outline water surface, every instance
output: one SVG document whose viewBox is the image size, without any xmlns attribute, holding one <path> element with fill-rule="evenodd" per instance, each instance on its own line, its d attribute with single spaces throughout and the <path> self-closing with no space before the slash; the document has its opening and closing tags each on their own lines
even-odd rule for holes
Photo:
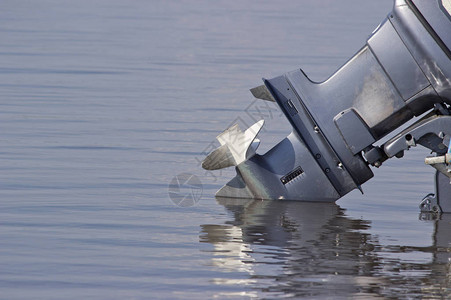
<svg viewBox="0 0 451 300">
<path fill-rule="evenodd" d="M 234 175 L 234 170 L 204 172 L 199 163 L 213 146 L 216 135 L 234 122 L 248 126 L 257 118 L 264 117 L 267 125 L 261 135 L 261 153 L 269 149 L 290 132 L 289 125 L 274 107 L 253 99 L 248 89 L 261 84 L 261 77 L 269 78 L 300 67 L 314 80 L 325 79 L 361 47 L 367 37 L 391 9 L 392 1 L 347 0 L 265 1 L 45 1 L 1 1 L 0 6 L 0 220 L 0 299 L 106 299 L 297 298 L 437 298 L 450 296 L 449 266 L 450 222 L 447 217 L 437 221 L 420 221 L 417 206 L 422 197 L 433 191 L 433 169 L 423 165 L 425 150 L 413 149 L 401 160 L 388 161 L 364 187 L 365 195 L 356 190 L 334 204 L 214 199 L 214 193 Z M 169 198 L 168 184 L 179 173 L 195 174 L 202 184 L 202 196 L 194 206 L 178 207 Z"/>
</svg>

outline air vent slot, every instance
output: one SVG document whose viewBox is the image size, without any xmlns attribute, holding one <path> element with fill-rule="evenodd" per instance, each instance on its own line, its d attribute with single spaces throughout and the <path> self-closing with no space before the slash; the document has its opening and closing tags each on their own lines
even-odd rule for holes
<svg viewBox="0 0 451 300">
<path fill-rule="evenodd" d="M 304 172 L 300 166 L 299 166 L 292 171 L 286 175 L 284 176 L 280 179 L 281 181 L 284 185 L 288 183 L 298 177 L 302 174 L 304 173 Z"/>
<path fill-rule="evenodd" d="M 288 100 L 286 103 L 287 109 L 291 116 L 293 116 L 299 113 L 298 112 L 298 111 L 295 106 L 291 100 Z"/>
</svg>

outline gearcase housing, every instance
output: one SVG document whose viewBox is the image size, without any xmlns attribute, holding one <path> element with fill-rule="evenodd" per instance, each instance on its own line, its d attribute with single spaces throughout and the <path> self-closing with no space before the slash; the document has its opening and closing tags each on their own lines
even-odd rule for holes
<svg viewBox="0 0 451 300">
<path fill-rule="evenodd" d="M 208 155 L 202 165 L 205 169 L 213 170 L 231 166 L 236 166 L 237 175 L 217 192 L 216 196 L 225 197 L 333 202 L 360 186 L 374 176 L 371 167 L 380 167 L 385 160 L 394 157 L 401 157 L 407 149 L 418 144 L 430 148 L 438 157 L 447 154 L 451 132 L 451 118 L 450 114 L 451 96 L 451 0 L 395 0 L 393 9 L 367 40 L 365 45 L 345 64 L 324 82 L 312 82 L 300 68 L 271 79 L 264 79 L 262 86 L 251 89 L 252 94 L 259 99 L 276 102 L 292 126 L 292 133 L 263 155 L 255 153 L 259 143 L 256 137 L 264 122 L 258 122 L 242 133 L 236 124 L 217 137 L 221 146 Z M 406 122 L 428 112 L 426 116 L 380 146 L 375 146 L 381 139 L 394 131 L 406 127 Z M 449 178 L 448 161 L 444 161 L 436 170 Z"/>
</svg>

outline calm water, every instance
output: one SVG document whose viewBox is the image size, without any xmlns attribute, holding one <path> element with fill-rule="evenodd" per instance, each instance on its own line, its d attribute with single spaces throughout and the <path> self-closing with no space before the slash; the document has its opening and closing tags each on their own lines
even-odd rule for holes
<svg viewBox="0 0 451 300">
<path fill-rule="evenodd" d="M 445 216 L 439 221 L 419 221 L 418 202 L 433 189 L 433 169 L 423 165 L 426 150 L 413 149 L 401 160 L 388 161 L 364 187 L 365 195 L 356 190 L 334 204 L 314 204 L 291 202 L 216 200 L 213 193 L 233 176 L 235 170 L 207 173 L 200 168 L 200 162 L 212 146 L 216 135 L 233 122 L 247 124 L 264 113 L 267 124 L 263 133 L 261 151 L 267 150 L 290 132 L 289 126 L 279 112 L 265 103 L 254 102 L 248 89 L 261 84 L 260 77 L 273 77 L 301 66 L 314 80 L 324 79 L 361 47 L 366 38 L 391 9 L 392 1 L 349 0 L 251 1 L 6 1 L 0 3 L 0 299 L 198 299 L 305 298 L 310 299 L 451 297 L 450 267 L 451 217 Z M 196 174 L 203 187 L 200 200 L 193 207 L 178 207 L 168 197 L 168 184 L 179 173 Z"/>
</svg>

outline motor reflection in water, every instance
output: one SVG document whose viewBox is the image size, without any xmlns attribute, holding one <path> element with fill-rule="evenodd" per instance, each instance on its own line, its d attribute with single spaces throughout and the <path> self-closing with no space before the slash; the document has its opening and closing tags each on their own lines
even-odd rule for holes
<svg viewBox="0 0 451 300">
<path fill-rule="evenodd" d="M 217 296 L 227 296 L 317 298 L 345 298 L 349 297 L 368 298 L 380 296 L 387 297 L 422 297 L 439 298 L 451 296 L 450 262 L 451 256 L 451 214 L 445 214 L 435 221 L 434 243 L 429 247 L 414 247 L 402 245 L 381 245 L 376 236 L 369 235 L 370 222 L 362 219 L 354 219 L 345 215 L 345 210 L 333 203 L 313 203 L 282 201 L 266 201 L 243 199 L 217 198 L 218 203 L 223 205 L 234 218 L 224 224 L 207 224 L 201 226 L 200 241 L 214 245 L 212 264 L 215 269 L 225 272 L 223 278 L 212 278 L 214 284 L 233 287 L 232 291 L 222 293 Z M 430 255 L 430 260 L 403 259 L 402 255 L 408 253 L 422 257 Z"/>
</svg>

